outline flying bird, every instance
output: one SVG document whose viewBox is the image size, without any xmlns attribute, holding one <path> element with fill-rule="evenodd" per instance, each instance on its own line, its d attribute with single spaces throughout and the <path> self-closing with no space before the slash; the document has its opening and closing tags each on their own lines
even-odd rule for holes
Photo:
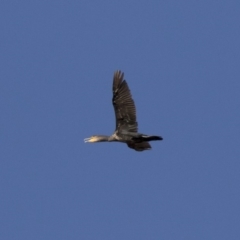
<svg viewBox="0 0 240 240">
<path fill-rule="evenodd" d="M 120 71 L 115 71 L 113 78 L 113 84 L 112 88 L 113 94 L 112 103 L 114 108 L 116 120 L 116 125 L 115 132 L 111 136 L 99 135 L 94 135 L 88 138 L 84 139 L 85 143 L 88 142 L 92 143 L 99 142 L 118 142 L 127 143 L 128 147 L 133 149 L 137 151 L 142 151 L 151 149 L 151 144 L 150 146 L 149 141 L 163 140 L 161 136 L 148 135 L 140 133 L 138 133 L 138 125 L 136 117 L 136 108 L 133 100 L 131 94 L 130 90 L 126 81 L 124 78 L 124 73 Z"/>
</svg>

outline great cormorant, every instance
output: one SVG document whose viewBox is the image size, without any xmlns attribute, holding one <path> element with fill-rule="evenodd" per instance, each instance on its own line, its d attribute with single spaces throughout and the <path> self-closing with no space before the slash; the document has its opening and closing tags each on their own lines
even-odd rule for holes
<svg viewBox="0 0 240 240">
<path fill-rule="evenodd" d="M 97 142 L 122 142 L 127 144 L 129 148 L 135 149 L 137 151 L 142 151 L 151 149 L 151 145 L 147 142 L 157 140 L 163 140 L 162 136 L 155 136 L 138 133 L 138 124 L 136 118 L 136 110 L 135 105 L 133 100 L 127 83 L 124 79 L 124 73 L 121 73 L 121 71 L 115 71 L 113 79 L 113 96 L 112 101 L 115 113 L 116 121 L 116 126 L 115 131 L 112 136 L 99 135 L 95 135 L 85 139 L 83 141 L 92 143 Z"/>
</svg>

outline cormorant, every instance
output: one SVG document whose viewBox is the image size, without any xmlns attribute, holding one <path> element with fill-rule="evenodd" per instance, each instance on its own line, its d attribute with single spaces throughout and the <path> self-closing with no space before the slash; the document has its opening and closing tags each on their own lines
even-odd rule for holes
<svg viewBox="0 0 240 240">
<path fill-rule="evenodd" d="M 135 149 L 137 151 L 142 151 L 151 149 L 151 145 L 147 142 L 158 140 L 163 140 L 162 136 L 157 136 L 149 135 L 138 133 L 138 124 L 136 118 L 136 110 L 135 105 L 133 100 L 127 83 L 124 79 L 124 73 L 120 71 L 115 71 L 113 79 L 113 96 L 112 101 L 115 113 L 116 121 L 116 126 L 115 131 L 112 136 L 99 135 L 95 135 L 85 139 L 83 141 L 92 143 L 97 142 L 122 142 L 127 144 L 129 148 Z"/>
</svg>

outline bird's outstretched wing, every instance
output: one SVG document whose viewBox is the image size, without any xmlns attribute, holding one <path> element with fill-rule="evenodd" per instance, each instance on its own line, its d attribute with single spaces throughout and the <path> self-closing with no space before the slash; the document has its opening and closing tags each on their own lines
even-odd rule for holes
<svg viewBox="0 0 240 240">
<path fill-rule="evenodd" d="M 134 102 L 132 98 L 131 93 L 127 84 L 126 80 L 124 80 L 124 73 L 121 73 L 121 71 L 117 71 L 114 73 L 113 82 L 113 96 L 112 101 L 115 112 L 116 120 L 116 129 L 114 130 L 122 131 L 137 132 L 138 128 L 138 125 L 136 119 L 136 110 Z"/>
</svg>

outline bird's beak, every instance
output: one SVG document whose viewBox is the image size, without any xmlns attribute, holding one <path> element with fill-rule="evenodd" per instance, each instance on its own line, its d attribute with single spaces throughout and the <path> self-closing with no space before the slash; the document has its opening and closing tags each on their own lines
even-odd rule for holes
<svg viewBox="0 0 240 240">
<path fill-rule="evenodd" d="M 93 137 L 88 137 L 90 138 L 85 138 L 84 141 L 85 143 L 90 142 L 90 143 L 95 142 L 96 142 L 95 138 Z"/>
<path fill-rule="evenodd" d="M 84 141 L 86 143 L 91 141 L 91 138 L 85 138 Z"/>
</svg>

